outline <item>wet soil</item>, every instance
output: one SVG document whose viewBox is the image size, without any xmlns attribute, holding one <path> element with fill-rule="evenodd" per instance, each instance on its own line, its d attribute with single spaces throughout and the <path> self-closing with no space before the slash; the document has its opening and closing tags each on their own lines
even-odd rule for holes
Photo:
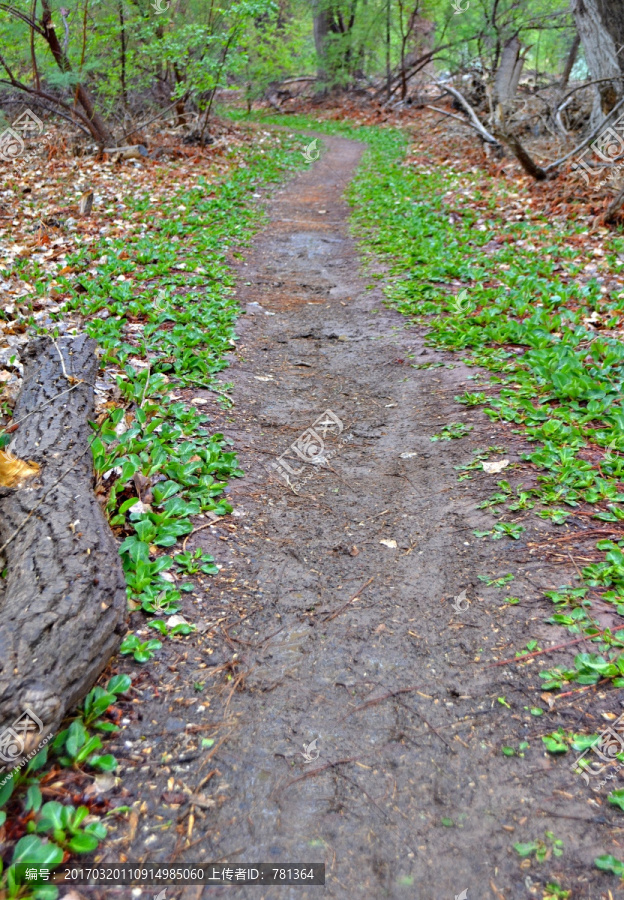
<svg viewBox="0 0 624 900">
<path fill-rule="evenodd" d="M 226 375 L 234 384 L 235 409 L 218 414 L 218 425 L 232 440 L 246 475 L 230 487 L 234 514 L 192 536 L 188 547 L 202 547 L 224 564 L 219 577 L 200 581 L 184 612 L 200 629 L 143 668 L 117 753 L 123 764 L 123 803 L 142 802 L 107 846 L 107 858 L 168 862 L 325 862 L 325 887 L 170 887 L 167 897 L 282 898 L 455 898 L 542 898 L 546 882 L 558 881 L 580 899 L 617 895 L 617 880 L 593 869 L 595 855 L 618 852 L 617 812 L 570 771 L 571 753 L 562 758 L 545 754 L 541 736 L 563 726 L 568 731 L 601 729 L 605 711 L 619 712 L 614 696 L 594 689 L 549 704 L 540 693 L 539 667 L 570 661 L 577 647 L 550 654 L 520 668 L 514 663 L 495 666 L 535 639 L 543 649 L 570 639 L 566 631 L 543 623 L 553 610 L 541 592 L 570 581 L 575 571 L 568 560 L 546 563 L 538 546 L 550 533 L 527 515 L 521 540 L 479 540 L 472 530 L 491 527 L 495 519 L 477 505 L 494 493 L 502 476 L 517 485 L 528 473 L 515 467 L 526 448 L 512 430 L 456 403 L 453 396 L 475 387 L 458 358 L 426 348 L 422 333 L 384 305 L 378 281 L 364 275 L 342 195 L 364 150 L 357 142 L 326 137 L 327 154 L 270 198 L 268 224 L 238 267 L 238 297 L 244 311 L 236 360 Z M 456 470 L 488 446 L 501 446 L 512 465 L 503 476 L 476 471 L 460 482 Z M 512 844 L 544 838 L 547 830 L 563 842 L 564 854 L 541 863 L 521 859 Z M 462 440 L 431 442 L 451 421 L 475 426 Z M 487 587 L 477 576 L 497 577 L 515 575 L 507 587 Z"/>
</svg>

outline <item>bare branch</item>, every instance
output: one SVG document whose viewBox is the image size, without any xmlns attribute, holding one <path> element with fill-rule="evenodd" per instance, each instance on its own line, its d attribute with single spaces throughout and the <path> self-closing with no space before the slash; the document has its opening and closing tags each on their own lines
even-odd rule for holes
<svg viewBox="0 0 624 900">
<path fill-rule="evenodd" d="M 594 129 L 579 145 L 572 149 L 569 153 L 545 167 L 544 171 L 547 173 L 560 166 L 570 158 L 578 153 L 591 143 L 605 128 L 610 119 L 624 106 L 624 98 L 622 98 L 605 118 L 601 124 Z"/>
<path fill-rule="evenodd" d="M 497 139 L 485 128 L 468 102 L 458 90 L 452 86 L 443 84 L 439 82 L 437 84 L 441 89 L 450 94 L 459 102 L 466 112 L 473 126 L 487 143 L 498 145 Z"/>
<path fill-rule="evenodd" d="M 42 36 L 45 36 L 45 32 L 30 18 L 27 15 L 5 3 L 0 3 L 0 9 L 1 9 L 18 18 L 25 22 L 33 31 L 35 31 Z"/>
<path fill-rule="evenodd" d="M 91 133 L 84 125 L 77 121 L 73 109 L 69 114 L 51 106 L 44 102 L 42 98 L 31 92 L 30 97 L 30 101 L 36 105 L 41 107 L 46 111 L 52 114 L 60 117 L 69 122 L 87 136 L 92 137 Z M 6 105 L 13 104 L 24 104 L 24 99 L 5 99 L 2 103 Z M 15 85 L 5 79 L 0 79 L 0 84 L 10 84 L 15 87 Z M 58 103 L 61 101 L 55 101 Z"/>
</svg>

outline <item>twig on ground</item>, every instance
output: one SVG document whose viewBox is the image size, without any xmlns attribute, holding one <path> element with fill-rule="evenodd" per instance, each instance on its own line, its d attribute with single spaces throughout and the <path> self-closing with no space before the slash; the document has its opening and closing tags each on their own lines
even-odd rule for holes
<svg viewBox="0 0 624 900">
<path fill-rule="evenodd" d="M 355 757 L 344 758 L 333 762 L 329 762 L 315 769 L 305 772 L 299 776 L 286 782 L 279 790 L 283 790 L 299 782 L 308 778 L 317 776 L 325 771 L 335 768 L 341 765 L 350 764 L 356 762 L 359 757 L 353 756 Z"/>
<path fill-rule="evenodd" d="M 346 603 L 329 616 L 327 616 L 321 620 L 324 623 L 331 621 L 347 608 L 350 604 L 359 598 L 359 594 L 361 593 L 372 583 L 376 576 L 372 576 Z"/>
<path fill-rule="evenodd" d="M 206 515 L 214 516 L 213 520 L 198 527 L 188 534 L 184 540 L 182 549 L 185 553 L 187 543 L 189 539 L 197 533 L 212 525 L 214 525 L 216 521 L 218 521 L 220 517 L 217 516 L 209 511 Z"/>
<path fill-rule="evenodd" d="M 401 688 L 393 691 L 389 691 L 382 696 L 369 700 L 355 708 L 345 715 L 340 721 L 343 722 L 352 715 L 360 711 L 376 704 L 404 693 L 410 693 L 418 690 L 418 687 L 409 687 L 407 688 Z"/>
<path fill-rule="evenodd" d="M 516 657 L 507 659 L 490 664 L 483 668 L 487 669 L 513 663 L 520 663 L 526 661 L 527 659 L 553 652 L 568 647 L 586 640 L 593 640 L 598 637 L 600 637 L 608 631 L 614 633 L 624 629 L 624 625 L 611 629 L 607 629 L 594 635 L 585 635 L 574 640 L 562 643 L 546 649 L 525 654 L 520 657 Z"/>
</svg>

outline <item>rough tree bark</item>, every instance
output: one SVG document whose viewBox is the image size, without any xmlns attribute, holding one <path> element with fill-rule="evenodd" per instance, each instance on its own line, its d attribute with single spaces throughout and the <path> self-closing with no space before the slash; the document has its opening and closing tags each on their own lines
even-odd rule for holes
<svg viewBox="0 0 624 900">
<path fill-rule="evenodd" d="M 94 342 L 83 336 L 52 341 L 43 337 L 28 344 L 24 382 L 13 416 L 18 428 L 9 450 L 21 459 L 37 461 L 41 468 L 39 475 L 16 490 L 0 489 L 0 551 L 7 574 L 0 602 L 0 731 L 13 723 L 29 707 L 44 724 L 47 733 L 57 729 L 64 715 L 85 695 L 116 650 L 125 629 L 126 591 L 117 545 L 93 491 L 93 473 L 88 420 L 93 414 L 93 387 L 97 366 Z"/>
<path fill-rule="evenodd" d="M 621 51 L 624 44 L 624 4 L 619 0 L 571 0 L 571 9 L 574 15 L 578 32 L 582 43 L 588 68 L 593 79 L 607 79 L 604 83 L 595 86 L 595 100 L 590 126 L 594 128 L 606 114 L 610 112 L 624 93 L 623 69 L 624 55 Z"/>
</svg>

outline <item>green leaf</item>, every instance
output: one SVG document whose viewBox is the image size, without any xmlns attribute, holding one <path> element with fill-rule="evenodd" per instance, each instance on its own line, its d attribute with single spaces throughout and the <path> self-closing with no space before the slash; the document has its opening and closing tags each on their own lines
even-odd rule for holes
<svg viewBox="0 0 624 900">
<path fill-rule="evenodd" d="M 95 835 L 89 834 L 83 832 L 83 833 L 75 835 L 69 842 L 68 846 L 71 851 L 75 853 L 88 853 L 94 851 L 99 845 L 99 840 Z"/>
<path fill-rule="evenodd" d="M 32 896 L 33 900 L 57 900 L 59 894 L 59 890 L 57 886 L 52 884 L 41 884 L 35 886 L 32 890 Z"/>
<path fill-rule="evenodd" d="M 40 810 L 42 803 L 42 794 L 38 785 L 31 785 L 27 791 L 25 799 L 25 810 L 37 812 Z"/>
<path fill-rule="evenodd" d="M 568 751 L 568 745 L 562 741 L 560 737 L 555 733 L 541 737 L 547 751 L 554 754 L 565 753 Z"/>
<path fill-rule="evenodd" d="M 54 844 L 44 841 L 35 835 L 28 835 L 17 842 L 13 851 L 12 864 L 25 863 L 39 866 L 54 867 L 61 863 L 64 855 L 62 849 Z"/>
<path fill-rule="evenodd" d="M 530 856 L 533 852 L 537 850 L 539 846 L 537 842 L 533 841 L 534 842 L 521 843 L 517 843 L 513 845 L 515 849 L 519 856 L 524 857 Z"/>
<path fill-rule="evenodd" d="M 97 736 L 92 736 L 85 744 L 77 755 L 76 757 L 76 761 L 79 765 L 86 760 L 89 756 L 102 747 L 101 739 Z"/>
<path fill-rule="evenodd" d="M 14 775 L 12 774 L 7 777 L 6 774 L 4 777 L 8 779 L 0 788 L 0 807 L 4 806 L 10 798 L 13 792 L 15 786 L 15 782 Z"/>
<path fill-rule="evenodd" d="M 602 855 L 594 860 L 595 866 L 600 870 L 609 872 L 620 877 L 624 877 L 624 863 L 611 855 Z"/>
<path fill-rule="evenodd" d="M 111 772 L 116 770 L 118 766 L 118 762 L 114 755 L 110 754 L 106 754 L 104 755 L 91 757 L 89 761 L 90 766 L 101 771 Z"/>
<path fill-rule="evenodd" d="M 174 636 L 179 634 L 186 635 L 193 633 L 196 629 L 195 625 L 187 623 L 180 623 L 180 624 L 173 626 L 170 631 L 170 635 Z"/>
<path fill-rule="evenodd" d="M 624 789 L 617 789 L 608 795 L 609 803 L 618 807 L 624 811 Z"/>
</svg>

